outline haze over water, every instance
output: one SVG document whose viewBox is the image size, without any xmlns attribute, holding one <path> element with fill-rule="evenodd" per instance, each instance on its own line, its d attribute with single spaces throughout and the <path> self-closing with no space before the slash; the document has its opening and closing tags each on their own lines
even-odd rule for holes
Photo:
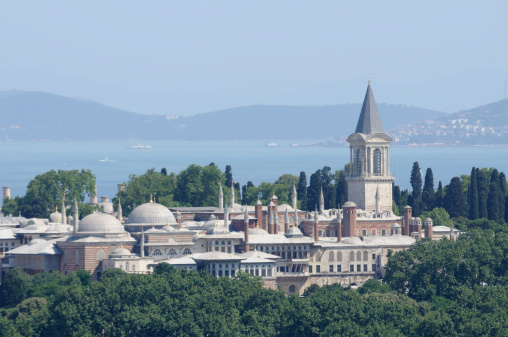
<svg viewBox="0 0 508 337">
<path fill-rule="evenodd" d="M 164 166 L 168 171 L 177 173 L 194 163 L 203 166 L 213 162 L 223 171 L 227 165 L 232 165 L 233 179 L 242 185 L 251 180 L 256 186 L 263 181 L 273 182 L 284 173 L 299 175 L 300 171 L 305 171 L 308 183 L 311 174 L 326 165 L 330 166 L 333 170 L 342 168 L 349 160 L 349 149 L 328 147 L 289 147 L 290 141 L 277 141 L 279 146 L 266 148 L 266 142 L 258 141 L 214 142 L 166 141 L 145 143 L 153 147 L 149 149 L 128 149 L 136 143 L 129 141 L 112 142 L 2 142 L 0 149 L 0 186 L 11 186 L 11 196 L 25 195 L 27 183 L 37 175 L 52 170 L 90 169 L 96 176 L 99 196 L 115 197 L 117 184 L 128 181 L 130 174 L 142 175 L 148 168 L 155 168 L 158 172 Z M 403 189 L 410 189 L 409 178 L 414 160 L 419 162 L 423 175 L 428 167 L 432 167 L 436 189 L 439 179 L 446 185 L 454 175 L 470 174 L 471 167 L 493 167 L 508 173 L 507 147 L 472 148 L 458 148 L 392 147 L 390 151 L 391 160 L 390 170 L 396 177 L 395 183 Z M 308 145 L 309 141 L 296 142 Z"/>
</svg>

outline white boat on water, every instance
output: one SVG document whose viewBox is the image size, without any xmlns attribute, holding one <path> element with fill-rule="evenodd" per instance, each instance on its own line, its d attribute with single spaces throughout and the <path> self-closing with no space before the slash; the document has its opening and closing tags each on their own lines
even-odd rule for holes
<svg viewBox="0 0 508 337">
<path fill-rule="evenodd" d="M 298 143 L 292 143 L 291 142 L 290 147 L 298 147 L 299 146 Z"/>
<path fill-rule="evenodd" d="M 129 146 L 130 149 L 151 149 L 151 145 L 144 145 L 139 143 L 136 145 Z"/>
<path fill-rule="evenodd" d="M 105 159 L 100 159 L 101 162 L 107 162 L 114 161 L 112 160 L 107 157 L 103 158 Z"/>
<path fill-rule="evenodd" d="M 273 142 L 266 144 L 267 147 L 273 147 L 278 146 L 278 144 Z"/>
</svg>

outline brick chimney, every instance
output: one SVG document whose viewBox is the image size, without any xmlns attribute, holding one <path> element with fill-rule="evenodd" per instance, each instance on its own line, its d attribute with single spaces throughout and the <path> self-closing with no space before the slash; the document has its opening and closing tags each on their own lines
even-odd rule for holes
<svg viewBox="0 0 508 337">
<path fill-rule="evenodd" d="M 356 204 L 354 202 L 348 201 L 343 206 L 343 219 L 342 223 L 344 227 L 344 235 L 345 237 L 356 236 L 357 234 L 357 216 L 356 212 L 357 208 Z"/>
<path fill-rule="evenodd" d="M 433 236 L 433 220 L 430 218 L 426 218 L 425 223 L 425 238 L 428 238 L 432 240 Z"/>
<path fill-rule="evenodd" d="M 410 236 L 410 229 L 409 224 L 410 226 L 410 221 L 412 214 L 412 208 L 409 206 L 405 206 L 404 211 L 404 217 L 402 229 L 402 235 Z"/>
</svg>

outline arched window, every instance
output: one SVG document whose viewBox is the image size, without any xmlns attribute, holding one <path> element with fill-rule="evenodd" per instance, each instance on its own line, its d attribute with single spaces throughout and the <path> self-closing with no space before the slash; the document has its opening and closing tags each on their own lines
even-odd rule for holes
<svg viewBox="0 0 508 337">
<path fill-rule="evenodd" d="M 350 252 L 350 261 L 354 262 L 355 260 L 355 256 L 354 252 Z"/>
<path fill-rule="evenodd" d="M 337 255 L 337 260 L 338 262 L 342 262 L 342 252 L 338 252 Z"/>
<path fill-rule="evenodd" d="M 322 256 L 321 252 L 318 252 L 316 256 L 316 260 L 317 262 L 321 262 L 321 258 Z"/>
<path fill-rule="evenodd" d="M 334 260 L 335 255 L 334 252 L 330 251 L 329 254 L 329 262 L 333 262 Z"/>
<path fill-rule="evenodd" d="M 365 251 L 363 253 L 363 261 L 368 261 L 368 253 L 369 252 Z"/>
<path fill-rule="evenodd" d="M 77 249 L 75 252 L 75 264 L 78 265 L 79 265 L 79 252 Z"/>
<path fill-rule="evenodd" d="M 191 249 L 186 248 L 183 253 L 183 255 L 188 255 L 192 254 L 190 250 Z"/>
<path fill-rule="evenodd" d="M 358 251 L 356 255 L 357 261 L 361 261 L 362 260 L 362 256 L 360 251 Z"/>
<path fill-rule="evenodd" d="M 68 252 L 66 249 L 64 252 L 64 256 L 63 261 L 64 259 L 64 265 L 68 264 Z"/>
<path fill-rule="evenodd" d="M 155 249 L 153 253 L 154 256 L 161 256 L 162 254 L 160 250 L 159 249 Z"/>
<path fill-rule="evenodd" d="M 379 175 L 382 173 L 381 168 L 381 152 L 379 148 L 376 148 L 373 153 L 373 168 L 374 174 Z"/>
<path fill-rule="evenodd" d="M 176 250 L 172 249 L 170 250 L 170 254 L 168 255 L 172 256 L 176 256 L 177 254 Z"/>
<path fill-rule="evenodd" d="M 97 258 L 100 262 L 101 261 L 105 258 L 105 254 L 104 250 L 100 249 L 97 253 Z"/>
<path fill-rule="evenodd" d="M 292 294 L 296 292 L 296 287 L 295 285 L 291 285 L 289 288 L 289 293 Z"/>
<path fill-rule="evenodd" d="M 362 173 L 362 160 L 363 156 L 362 151 L 361 149 L 357 149 L 356 154 L 356 174 L 359 175 Z"/>
</svg>

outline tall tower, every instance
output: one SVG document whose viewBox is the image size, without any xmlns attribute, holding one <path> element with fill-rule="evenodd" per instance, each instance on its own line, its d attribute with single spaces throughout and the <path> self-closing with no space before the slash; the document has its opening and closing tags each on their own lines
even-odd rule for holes
<svg viewBox="0 0 508 337">
<path fill-rule="evenodd" d="M 371 88 L 370 79 L 355 133 L 351 134 L 347 140 L 350 145 L 350 163 L 351 171 L 346 179 L 348 186 L 348 201 L 352 201 L 357 205 L 358 209 L 363 209 L 369 211 L 388 211 L 392 212 L 392 184 L 394 179 L 389 170 L 389 150 L 392 139 L 389 135 L 385 133 L 381 121 Z"/>
</svg>

